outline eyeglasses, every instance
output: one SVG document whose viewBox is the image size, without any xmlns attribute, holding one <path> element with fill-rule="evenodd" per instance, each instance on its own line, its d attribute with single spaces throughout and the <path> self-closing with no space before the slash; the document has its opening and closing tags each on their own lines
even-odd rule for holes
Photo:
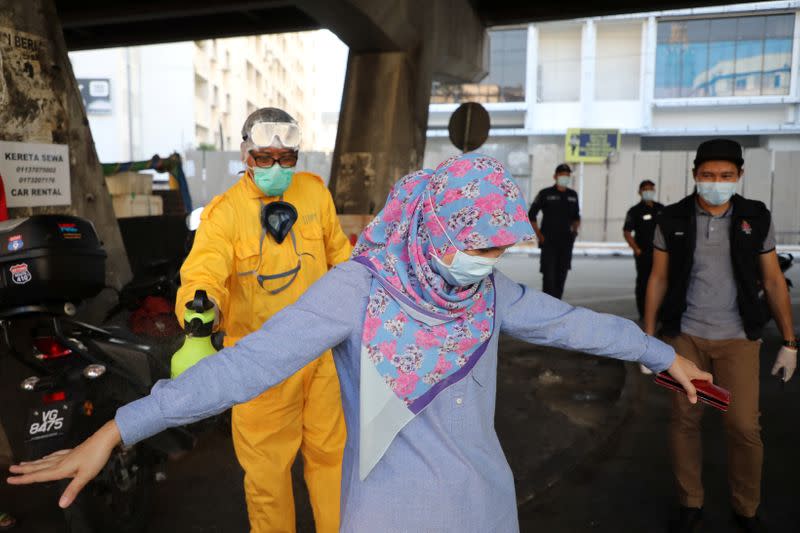
<svg viewBox="0 0 800 533">
<path fill-rule="evenodd" d="M 250 154 L 256 165 L 261 168 L 270 168 L 277 162 L 281 168 L 291 168 L 297 165 L 298 157 L 297 153 L 283 155 L 277 158 L 269 155 L 258 155 L 251 153 Z"/>
</svg>

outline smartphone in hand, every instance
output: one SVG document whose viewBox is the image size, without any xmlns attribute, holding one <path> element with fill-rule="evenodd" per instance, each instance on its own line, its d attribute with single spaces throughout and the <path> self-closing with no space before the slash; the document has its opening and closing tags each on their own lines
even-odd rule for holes
<svg viewBox="0 0 800 533">
<path fill-rule="evenodd" d="M 708 381 L 696 380 L 691 381 L 697 390 L 698 400 L 719 410 L 725 412 L 728 410 L 731 396 L 730 392 L 723 388 L 715 385 Z M 657 375 L 653 381 L 660 386 L 686 394 L 685 390 L 680 384 L 666 372 L 662 372 Z"/>
</svg>

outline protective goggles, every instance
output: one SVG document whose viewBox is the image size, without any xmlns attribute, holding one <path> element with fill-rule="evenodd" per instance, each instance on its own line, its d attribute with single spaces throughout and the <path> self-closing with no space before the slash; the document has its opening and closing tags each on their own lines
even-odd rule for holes
<svg viewBox="0 0 800 533">
<path fill-rule="evenodd" d="M 300 129 L 297 124 L 289 122 L 257 122 L 251 127 L 246 140 L 249 145 L 254 148 L 264 148 L 268 147 L 283 148 L 296 150 L 300 147 L 301 135 Z"/>
<path fill-rule="evenodd" d="M 273 295 L 277 294 L 288 288 L 298 276 L 301 266 L 302 256 L 307 255 L 313 258 L 311 253 L 298 253 L 296 239 L 292 228 L 298 218 L 297 210 L 292 204 L 279 200 L 262 206 L 260 217 L 262 229 L 262 234 L 259 246 L 259 260 L 257 265 L 253 270 L 239 273 L 238 276 L 255 275 L 259 285 Z M 263 246 L 267 234 L 271 235 L 279 246 L 290 235 L 294 252 L 298 259 L 295 267 L 285 272 L 269 275 L 258 274 L 263 261 Z M 263 282 L 283 279 L 290 278 L 283 285 L 274 289 L 266 289 Z"/>
</svg>

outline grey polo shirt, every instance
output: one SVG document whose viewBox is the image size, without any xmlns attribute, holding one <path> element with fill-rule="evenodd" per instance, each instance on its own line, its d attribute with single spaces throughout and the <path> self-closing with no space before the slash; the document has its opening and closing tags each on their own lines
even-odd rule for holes
<svg viewBox="0 0 800 533">
<path fill-rule="evenodd" d="M 696 204 L 696 247 L 686 296 L 687 306 L 681 320 L 681 332 L 707 339 L 716 340 L 740 338 L 747 338 L 737 304 L 737 288 L 731 259 L 730 242 L 730 228 L 732 221 L 732 207 L 722 215 L 714 216 Z M 775 247 L 774 227 L 772 222 L 761 249 L 762 253 L 771 252 Z M 666 252 L 666 242 L 660 227 L 656 227 L 653 247 Z"/>
</svg>

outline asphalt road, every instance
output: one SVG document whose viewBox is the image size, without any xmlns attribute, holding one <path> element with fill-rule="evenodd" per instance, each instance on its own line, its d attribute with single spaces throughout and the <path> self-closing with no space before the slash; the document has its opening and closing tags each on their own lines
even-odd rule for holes
<svg viewBox="0 0 800 533">
<path fill-rule="evenodd" d="M 647 378 L 636 376 L 627 401 L 633 402 L 628 416 L 607 441 L 602 427 L 619 410 L 615 404 L 624 374 L 620 363 L 537 349 L 527 351 L 512 342 L 504 342 L 499 371 L 497 429 L 516 477 L 522 532 L 572 533 L 594 531 L 647 533 L 665 530 L 666 521 L 674 506 L 666 446 L 668 392 L 653 386 Z M 187 458 L 169 463 L 167 481 L 157 486 L 150 532 L 247 532 L 247 520 L 241 484 L 242 475 L 226 433 L 211 432 Z M 792 506 L 800 492 L 794 482 L 800 472 L 800 462 L 794 452 L 800 443 L 800 427 L 796 413 L 800 405 L 800 380 L 796 379 L 783 390 L 766 374 L 776 350 L 777 331 L 768 330 L 762 357 L 762 422 L 765 442 L 764 511 L 775 531 L 800 532 L 800 510 Z M 576 258 L 566 285 L 565 301 L 635 319 L 633 292 L 634 262 L 629 258 Z M 62 531 L 54 487 L 13 488 L 0 485 L 0 505 L 21 517 L 19 533 Z M 707 507 L 713 533 L 730 531 L 724 471 L 724 449 L 719 416 L 707 416 L 706 451 Z M 502 259 L 500 268 L 514 279 L 539 289 L 538 258 L 517 255 Z M 313 531 L 309 509 L 299 470 L 295 468 L 299 532 Z M 562 480 L 548 490 L 541 491 L 543 475 Z M 586 449 L 595 449 L 592 453 L 575 467 L 575 458 Z M 563 380 L 557 387 L 540 386 L 553 376 Z M 794 282 L 800 287 L 800 267 L 795 267 Z M 520 436 L 519 426 L 535 428 Z"/>
<path fill-rule="evenodd" d="M 669 408 L 668 393 L 653 386 L 649 378 L 640 375 L 634 385 L 634 405 L 626 422 L 607 445 L 603 446 L 548 493 L 520 509 L 521 530 L 527 532 L 575 533 L 580 532 L 665 532 L 668 520 L 676 508 L 669 463 L 666 436 Z M 800 381 L 797 377 L 784 388 L 769 374 L 781 337 L 773 324 L 766 330 L 761 355 L 761 421 L 765 452 L 761 511 L 771 532 L 797 533 L 800 529 L 800 511 L 798 507 L 800 467 L 797 451 L 800 446 Z M 636 312 L 631 294 L 633 267 L 630 258 L 578 259 L 567 283 L 565 299 L 572 303 L 633 318 Z M 718 533 L 735 531 L 731 519 L 725 471 L 725 448 L 720 415 L 706 408 L 704 442 L 704 480 L 706 491 L 706 519 L 703 531 Z M 508 262 L 507 270 L 518 279 L 533 284 L 537 281 L 525 276 L 524 260 L 516 258 Z M 800 315 L 800 292 L 796 288 L 793 292 L 795 321 Z M 788 272 L 796 287 L 800 287 L 800 267 L 796 266 Z"/>
</svg>

